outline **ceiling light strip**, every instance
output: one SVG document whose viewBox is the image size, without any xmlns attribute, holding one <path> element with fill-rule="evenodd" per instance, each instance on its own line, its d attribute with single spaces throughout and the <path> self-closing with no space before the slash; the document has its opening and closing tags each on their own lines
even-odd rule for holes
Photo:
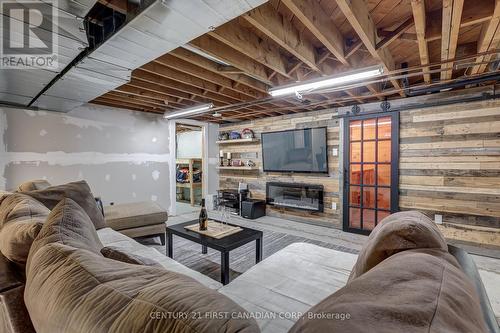
<svg viewBox="0 0 500 333">
<path fill-rule="evenodd" d="M 207 104 L 199 105 L 189 108 L 180 110 L 173 112 L 165 112 L 163 117 L 166 119 L 172 119 L 185 117 L 194 115 L 204 113 L 214 107 L 213 103 L 209 103 Z"/>
<path fill-rule="evenodd" d="M 373 77 L 378 76 L 383 74 L 383 70 L 380 66 L 375 68 L 366 69 L 341 76 L 329 77 L 308 81 L 302 83 L 279 87 L 269 90 L 269 94 L 274 97 L 289 95 L 304 92 L 308 92 L 319 89 L 322 89 L 348 83 L 354 82 Z"/>
</svg>

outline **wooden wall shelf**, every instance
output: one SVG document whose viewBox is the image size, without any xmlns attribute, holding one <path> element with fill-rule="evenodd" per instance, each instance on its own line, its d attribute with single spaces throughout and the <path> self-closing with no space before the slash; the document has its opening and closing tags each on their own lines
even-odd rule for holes
<svg viewBox="0 0 500 333">
<path fill-rule="evenodd" d="M 202 182 L 193 182 L 193 173 L 195 168 L 194 166 L 195 164 L 199 165 L 200 169 L 202 168 L 202 159 L 198 158 L 186 158 L 182 159 L 176 159 L 176 170 L 178 165 L 188 166 L 189 170 L 189 177 L 188 182 L 182 183 L 176 181 L 176 188 L 185 188 L 189 189 L 190 194 L 190 198 L 189 202 L 193 207 L 195 204 L 195 195 L 194 190 L 203 187 Z"/>
<path fill-rule="evenodd" d="M 217 166 L 216 168 L 220 170 L 238 170 L 247 171 L 254 170 L 258 170 L 258 167 L 240 166 Z"/>
<path fill-rule="evenodd" d="M 240 139 L 226 140 L 222 140 L 216 141 L 216 143 L 221 144 L 237 144 L 244 143 L 259 142 L 259 139 L 257 138 L 253 138 L 249 139 Z"/>
</svg>

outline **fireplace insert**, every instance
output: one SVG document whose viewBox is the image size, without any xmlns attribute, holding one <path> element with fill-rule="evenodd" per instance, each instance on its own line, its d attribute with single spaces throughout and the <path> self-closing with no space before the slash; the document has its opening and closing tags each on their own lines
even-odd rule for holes
<svg viewBox="0 0 500 333">
<path fill-rule="evenodd" d="M 266 204 L 278 207 L 288 208 L 319 212 L 324 212 L 324 207 L 323 201 L 324 195 L 324 189 L 323 185 L 318 185 L 295 183 L 267 182 L 266 185 Z"/>
</svg>

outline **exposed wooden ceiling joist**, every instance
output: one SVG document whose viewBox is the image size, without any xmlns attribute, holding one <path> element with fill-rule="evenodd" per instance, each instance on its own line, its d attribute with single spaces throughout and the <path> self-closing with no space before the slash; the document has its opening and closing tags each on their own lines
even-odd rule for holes
<svg viewBox="0 0 500 333">
<path fill-rule="evenodd" d="M 407 30 L 414 25 L 414 22 L 412 17 L 410 17 L 393 31 L 383 39 L 379 41 L 376 45 L 376 49 L 379 49 L 387 46 L 394 41 L 402 34 Z"/>
<path fill-rule="evenodd" d="M 168 53 L 171 55 L 195 65 L 225 77 L 239 83 L 238 87 L 243 90 L 245 94 L 253 96 L 255 98 L 261 98 L 267 95 L 268 86 L 265 84 L 257 80 L 244 75 L 234 74 L 220 69 L 225 66 L 218 65 L 214 62 L 199 55 L 182 48 L 178 48 Z"/>
<path fill-rule="evenodd" d="M 379 0 L 375 1 L 357 0 L 273 0 L 212 31 L 134 71 L 130 82 L 98 98 L 96 102 L 148 112 L 183 108 L 202 103 L 213 102 L 216 107 L 228 108 L 223 118 L 216 119 L 209 114 L 198 115 L 193 118 L 214 122 L 243 120 L 299 112 L 332 106 L 366 102 L 377 98 L 381 100 L 404 92 L 397 76 L 399 64 L 406 62 L 421 74 L 411 76 L 409 84 L 431 83 L 430 67 L 435 73 L 434 78 L 438 79 L 440 66 L 445 62 L 443 80 L 464 73 L 458 70 L 451 72 L 457 58 L 465 61 L 462 55 L 469 55 L 468 61 L 476 61 L 465 74 L 478 74 L 489 69 L 486 64 L 497 53 L 473 57 L 477 52 L 494 51 L 499 47 L 499 0 L 476 0 L 469 2 L 461 0 Z M 379 63 L 390 76 L 394 90 L 387 86 L 385 81 L 355 85 L 344 91 L 334 90 L 327 93 L 309 93 L 304 95 L 307 103 L 293 97 L 270 99 L 268 92 L 270 87 L 309 80 L 324 75 L 341 75 L 354 69 L 365 68 Z M 439 44 L 446 45 L 441 55 Z"/>
<path fill-rule="evenodd" d="M 236 50 L 248 56 L 261 64 L 286 77 L 291 78 L 287 73 L 287 59 L 281 54 L 277 45 L 265 39 L 261 39 L 250 30 L 238 24 L 237 19 L 218 27 L 215 31 L 208 34 L 231 48 Z"/>
<path fill-rule="evenodd" d="M 336 0 L 340 10 L 343 12 L 350 24 L 356 32 L 370 54 L 383 65 L 385 72 L 393 71 L 396 67 L 392 56 L 387 48 L 376 49 L 377 41 L 377 30 L 364 0 Z M 401 89 L 400 83 L 396 80 L 391 80 L 391 82 L 396 89 Z M 404 96 L 404 94 L 401 90 L 400 95 Z"/>
<path fill-rule="evenodd" d="M 489 22 L 485 22 L 482 27 L 480 37 L 478 43 L 478 47 L 477 52 L 480 53 L 485 52 L 496 49 L 500 47 L 500 0 L 495 0 L 495 6 L 493 15 Z M 488 65 L 487 63 L 476 65 L 472 67 L 471 73 L 475 74 L 484 72 Z M 490 60 L 492 55 L 487 56 L 482 56 L 477 58 L 476 61 L 477 63 L 486 62 Z"/>
<path fill-rule="evenodd" d="M 312 69 L 319 72 L 320 71 L 316 63 L 316 52 L 310 40 L 303 37 L 297 29 L 293 26 L 291 22 L 286 19 L 273 8 L 270 4 L 266 4 L 257 8 L 242 16 L 247 21 L 253 26 L 259 30 L 280 46 Z"/>
<path fill-rule="evenodd" d="M 312 0 L 282 0 L 282 3 L 286 5 L 290 10 L 313 34 L 342 64 L 347 65 L 348 61 L 345 57 L 343 36 L 334 24 L 331 19 L 324 11 L 319 2 Z"/>
<path fill-rule="evenodd" d="M 420 61 L 422 65 L 429 65 L 429 55 L 427 42 L 425 38 L 426 30 L 426 19 L 425 0 L 412 0 L 411 2 L 413 15 L 415 26 L 416 33 L 418 44 Z M 424 80 L 427 84 L 431 82 L 431 77 L 428 73 L 424 75 Z M 428 72 L 430 68 L 425 67 L 424 71 Z"/>
<path fill-rule="evenodd" d="M 464 0 L 443 0 L 442 17 L 441 60 L 444 61 L 454 59 L 456 51 L 458 39 L 458 34 L 459 32 Z M 446 70 L 441 72 L 441 80 L 451 80 L 453 65 L 452 63 L 445 63 L 441 68 Z"/>
<path fill-rule="evenodd" d="M 274 85 L 268 78 L 265 66 L 255 61 L 251 58 L 229 47 L 213 37 L 209 35 L 204 35 L 190 42 L 190 44 L 211 55 L 240 69 L 252 77 L 268 85 Z"/>
</svg>

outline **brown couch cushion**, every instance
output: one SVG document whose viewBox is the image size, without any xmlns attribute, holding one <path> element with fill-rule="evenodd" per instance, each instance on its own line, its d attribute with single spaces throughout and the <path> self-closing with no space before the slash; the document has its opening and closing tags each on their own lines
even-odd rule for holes
<svg viewBox="0 0 500 333">
<path fill-rule="evenodd" d="M 40 231 L 42 226 L 50 212 L 44 205 L 32 198 L 26 195 L 18 193 L 13 193 L 2 198 L 0 204 L 0 250 L 6 258 L 20 265 L 25 265 L 30 248 L 34 240 Z"/>
<path fill-rule="evenodd" d="M 352 270 L 348 281 L 351 281 L 368 271 L 387 258 L 396 253 L 411 249 L 434 248 L 447 252 L 447 243 L 437 227 L 428 217 L 421 213 L 416 211 L 407 211 L 393 214 L 385 218 L 374 228 L 359 255 L 356 263 Z"/>
<path fill-rule="evenodd" d="M 31 256 L 44 246 L 51 243 L 59 243 L 80 249 L 84 249 L 99 255 L 103 246 L 89 217 L 82 208 L 74 200 L 65 197 L 61 202 L 56 205 L 50 213 L 46 221 L 34 242 L 30 251 Z"/>
<path fill-rule="evenodd" d="M 188 276 L 168 271 L 162 268 L 129 264 L 105 258 L 95 252 L 90 245 L 88 248 L 74 248 L 84 241 L 92 242 L 87 234 L 90 229 L 95 233 L 89 220 L 75 214 L 79 210 L 70 199 L 65 199 L 52 212 L 31 249 L 27 267 L 27 276 L 24 296 L 27 308 L 37 333 L 77 333 L 82 332 L 105 333 L 206 332 L 260 332 L 255 320 L 228 318 L 237 314 L 244 316 L 245 312 L 242 308 L 225 296 L 201 284 Z M 229 313 L 224 318 L 216 319 L 202 317 L 214 313 Z M 73 230 L 67 232 L 67 227 Z M 72 221 L 66 224 L 65 220 Z"/>
<path fill-rule="evenodd" d="M 41 190 L 22 192 L 32 197 L 44 204 L 47 208 L 52 209 L 64 198 L 70 198 L 76 202 L 80 206 L 81 206 L 90 218 L 96 229 L 100 229 L 105 227 L 104 218 L 87 183 L 84 181 L 79 181 L 62 185 L 54 186 Z"/>
<path fill-rule="evenodd" d="M 106 224 L 114 230 L 120 230 L 159 224 L 165 223 L 168 218 L 168 214 L 166 210 L 156 203 L 151 201 L 146 201 L 144 202 L 140 202 L 114 205 L 104 207 L 104 212 Z"/>
<path fill-rule="evenodd" d="M 137 255 L 125 252 L 118 248 L 110 246 L 106 246 L 101 249 L 101 254 L 105 257 L 109 259 L 120 261 L 126 263 L 140 265 L 151 266 L 164 267 L 160 264 L 154 260 Z"/>
<path fill-rule="evenodd" d="M 417 249 L 404 251 L 393 255 L 310 309 L 291 329 L 289 333 L 345 332 L 395 333 L 406 332 L 452 332 L 457 333 L 486 332 L 485 326 L 475 289 L 468 279 L 458 267 L 456 260 L 449 253 L 436 249 Z M 332 317 L 320 319 L 322 315 Z"/>
<path fill-rule="evenodd" d="M 18 190 L 22 192 L 28 191 L 41 190 L 45 189 L 51 186 L 51 184 L 46 180 L 41 179 L 39 180 L 32 180 L 25 182 L 20 185 L 19 184 Z"/>
</svg>

